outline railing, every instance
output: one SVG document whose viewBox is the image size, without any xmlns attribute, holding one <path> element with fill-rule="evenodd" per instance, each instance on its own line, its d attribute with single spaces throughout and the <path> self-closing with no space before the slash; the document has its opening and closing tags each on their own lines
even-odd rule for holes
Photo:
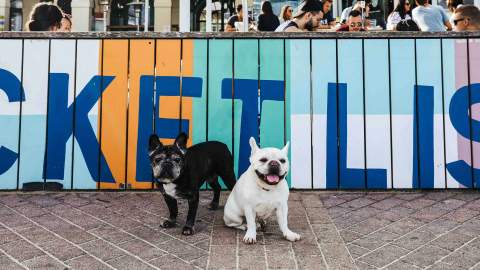
<svg viewBox="0 0 480 270">
<path fill-rule="evenodd" d="M 66 189 L 149 189 L 153 187 L 147 152 L 148 136 L 156 132 L 167 144 L 182 130 L 190 135 L 189 145 L 212 139 L 227 143 L 234 156 L 237 176 L 249 166 L 249 137 L 254 136 L 262 147 L 280 147 L 290 140 L 291 147 L 289 183 L 292 188 L 309 189 L 348 189 L 477 188 L 480 182 L 480 91 L 480 33 L 322 33 L 288 34 L 283 33 L 231 34 L 79 33 L 65 34 L 4 32 L 0 37 L 0 189 L 20 189 L 28 182 L 58 182 Z"/>
</svg>

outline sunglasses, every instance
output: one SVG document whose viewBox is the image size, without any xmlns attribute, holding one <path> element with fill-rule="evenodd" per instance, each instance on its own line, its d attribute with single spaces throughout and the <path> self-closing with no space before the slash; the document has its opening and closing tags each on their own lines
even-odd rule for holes
<svg viewBox="0 0 480 270">
<path fill-rule="evenodd" d="M 466 20 L 466 18 L 462 18 L 454 20 L 453 21 L 454 25 L 457 26 L 458 23 L 462 21 Z"/>
<path fill-rule="evenodd" d="M 293 11 L 293 9 L 288 9 L 288 10 L 291 14 Z"/>
<path fill-rule="evenodd" d="M 361 27 L 362 25 L 362 23 L 360 22 L 356 22 L 358 23 L 350 23 L 350 27 Z"/>
<path fill-rule="evenodd" d="M 407 6 L 410 6 L 410 3 L 409 2 L 405 2 L 406 7 Z"/>
</svg>

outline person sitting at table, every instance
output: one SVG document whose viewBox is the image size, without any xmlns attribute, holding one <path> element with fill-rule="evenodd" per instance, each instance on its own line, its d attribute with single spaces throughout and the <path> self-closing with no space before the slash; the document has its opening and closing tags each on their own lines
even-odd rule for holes
<svg viewBox="0 0 480 270">
<path fill-rule="evenodd" d="M 357 10 L 352 10 L 349 15 L 347 22 L 337 29 L 338 32 L 347 31 L 353 32 L 358 31 L 366 31 L 365 28 L 361 15 L 361 12 Z"/>
<path fill-rule="evenodd" d="M 388 16 L 387 23 L 387 30 L 395 30 L 398 23 L 405 20 L 410 20 L 412 19 L 411 14 L 411 6 L 409 1 L 407 0 L 399 0 L 399 1 L 393 12 Z"/>
<path fill-rule="evenodd" d="M 340 22 L 342 23 L 346 23 L 347 19 L 348 20 L 350 12 L 353 10 L 357 10 L 362 11 L 362 8 L 364 12 L 363 17 L 363 19 L 369 17 L 369 14 L 371 7 L 372 0 L 366 0 L 364 1 L 358 1 L 354 2 L 353 6 L 348 7 L 343 10 L 341 14 Z"/>
<path fill-rule="evenodd" d="M 293 20 L 285 22 L 278 27 L 275 31 L 278 32 L 293 32 L 312 31 L 318 27 L 320 21 L 323 17 L 322 9 L 322 5 L 320 1 L 316 0 L 306 0 L 299 5 L 294 15 L 293 16 Z"/>
<path fill-rule="evenodd" d="M 336 25 L 336 21 L 333 17 L 331 8 L 333 0 L 323 0 L 322 3 L 322 8 L 323 18 L 320 22 L 320 24 L 317 29 L 329 29 Z"/>
<path fill-rule="evenodd" d="M 237 30 L 235 26 L 235 23 L 238 22 L 243 22 L 243 8 L 242 4 L 238 4 L 236 8 L 237 13 L 229 18 L 225 29 L 225 32 L 236 32 Z M 251 19 L 249 17 L 248 20 L 249 24 L 251 23 Z"/>
</svg>

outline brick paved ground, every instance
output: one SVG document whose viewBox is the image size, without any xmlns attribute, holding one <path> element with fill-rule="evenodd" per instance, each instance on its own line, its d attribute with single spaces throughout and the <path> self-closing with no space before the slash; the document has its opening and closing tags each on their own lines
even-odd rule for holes
<svg viewBox="0 0 480 270">
<path fill-rule="evenodd" d="M 206 209 L 211 194 L 203 193 L 198 214 L 197 233 L 193 236 L 185 237 L 180 234 L 181 226 L 171 230 L 160 229 L 158 224 L 168 214 L 160 194 L 152 192 L 138 193 L 93 193 L 0 193 L 0 269 L 203 269 L 421 269 L 480 269 L 480 193 L 454 192 L 400 193 L 310 192 L 291 192 L 289 218 L 290 228 L 302 235 L 303 240 L 292 244 L 282 238 L 275 221 L 270 222 L 266 232 L 259 233 L 257 245 L 244 245 L 241 241 L 244 233 L 223 227 L 221 210 L 213 212 Z M 185 202 L 180 206 L 181 220 L 185 219 Z"/>
</svg>

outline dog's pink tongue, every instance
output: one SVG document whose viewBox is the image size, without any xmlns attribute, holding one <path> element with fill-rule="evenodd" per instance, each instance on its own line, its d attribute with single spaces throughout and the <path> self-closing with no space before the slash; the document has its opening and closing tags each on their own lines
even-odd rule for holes
<svg viewBox="0 0 480 270">
<path fill-rule="evenodd" d="M 279 176 L 277 175 L 267 175 L 267 181 L 270 183 L 277 183 L 279 180 Z"/>
</svg>

